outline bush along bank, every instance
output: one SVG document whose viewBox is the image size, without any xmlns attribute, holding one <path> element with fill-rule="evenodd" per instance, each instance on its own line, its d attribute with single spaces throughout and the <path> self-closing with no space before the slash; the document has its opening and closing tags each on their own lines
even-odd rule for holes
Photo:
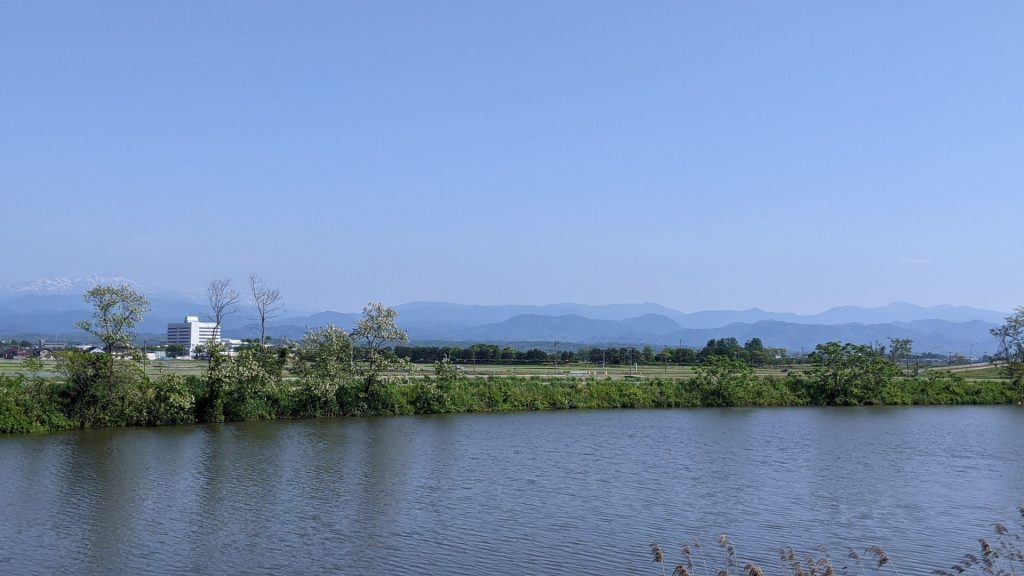
<svg viewBox="0 0 1024 576">
<path fill-rule="evenodd" d="M 0 433 L 33 433 L 78 428 L 169 425 L 214 422 L 348 416 L 582 409 L 766 406 L 1010 404 L 1017 402 L 1017 388 L 1010 380 L 968 381 L 956 375 L 907 378 L 870 358 L 865 366 L 831 368 L 822 358 L 809 373 L 784 377 L 756 375 L 744 362 L 724 357 L 710 357 L 690 379 L 606 380 L 534 377 L 468 378 L 446 361 L 436 363 L 433 377 L 413 379 L 395 375 L 395 366 L 352 362 L 348 352 L 318 356 L 316 347 L 299 348 L 290 363 L 291 379 L 283 376 L 289 357 L 255 346 L 231 357 L 212 350 L 209 369 L 201 376 L 164 375 L 157 378 L 147 376 L 138 362 L 76 351 L 62 353 L 58 365 L 61 378 L 49 379 L 30 374 L 0 377 Z"/>
</svg>

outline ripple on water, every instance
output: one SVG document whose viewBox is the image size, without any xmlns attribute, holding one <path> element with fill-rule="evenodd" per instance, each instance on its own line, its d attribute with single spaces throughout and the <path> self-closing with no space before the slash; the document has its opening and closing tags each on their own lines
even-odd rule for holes
<svg viewBox="0 0 1024 576">
<path fill-rule="evenodd" d="M 675 562 L 681 542 L 701 538 L 710 566 L 721 565 L 722 553 L 713 539 L 727 531 L 743 561 L 753 560 L 777 571 L 779 547 L 796 546 L 809 553 L 826 544 L 833 558 L 847 563 L 846 546 L 882 545 L 903 576 L 928 574 L 970 553 L 995 521 L 1013 520 L 1015 506 L 1024 502 L 1024 417 L 1018 409 L 965 407 L 937 409 L 810 409 L 607 411 L 322 420 L 135 430 L 110 430 L 0 439 L 0 542 L 0 572 L 24 574 L 79 573 L 83 574 L 246 573 L 360 574 L 410 571 L 439 574 L 554 574 L 575 573 L 654 574 L 646 546 L 657 540 Z"/>
</svg>

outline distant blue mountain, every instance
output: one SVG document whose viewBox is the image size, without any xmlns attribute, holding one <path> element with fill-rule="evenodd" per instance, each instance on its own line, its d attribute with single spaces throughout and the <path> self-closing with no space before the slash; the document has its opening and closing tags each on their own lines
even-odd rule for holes
<svg viewBox="0 0 1024 576">
<path fill-rule="evenodd" d="M 819 314 L 805 316 L 803 323 L 814 324 L 827 324 L 909 322 L 921 320 L 944 320 L 952 322 L 969 322 L 975 320 L 992 323 L 1001 324 L 1009 314 L 995 311 L 961 306 L 942 305 L 927 307 L 923 307 L 903 302 L 896 302 L 887 306 L 868 308 L 853 306 L 835 307 Z"/>
<path fill-rule="evenodd" d="M 434 302 L 415 302 L 399 305 L 394 307 L 399 314 L 403 325 L 410 328 L 417 327 L 430 327 L 439 325 L 460 326 L 477 326 L 504 321 L 522 315 L 562 316 L 573 315 L 596 320 L 622 320 L 650 314 L 659 314 L 672 318 L 682 313 L 655 303 L 601 305 L 597 306 L 563 303 L 537 306 L 525 305 L 468 305 Z"/>
<path fill-rule="evenodd" d="M 846 306 L 834 308 L 818 314 L 806 315 L 765 311 L 757 308 L 745 310 L 715 310 L 686 313 L 653 303 L 602 305 L 556 304 L 541 306 L 495 305 L 466 305 L 432 302 L 416 302 L 396 306 L 403 324 L 408 327 L 431 327 L 443 324 L 451 326 L 477 326 L 505 321 L 520 315 L 537 315 L 552 316 L 575 315 L 596 320 L 623 320 L 653 314 L 670 318 L 685 328 L 714 328 L 736 323 L 752 323 L 772 320 L 800 324 L 828 324 L 906 322 L 931 319 L 964 322 L 975 320 L 1000 324 L 1007 313 L 968 307 L 941 306 L 923 307 L 900 302 L 881 307 Z"/>
<path fill-rule="evenodd" d="M 566 345 L 637 344 L 703 346 L 709 338 L 734 337 L 742 341 L 758 336 L 767 345 L 798 351 L 832 339 L 861 343 L 886 342 L 889 337 L 913 338 L 915 351 L 990 353 L 995 344 L 987 330 L 1003 321 L 1005 313 L 967 307 L 942 306 L 924 307 L 900 302 L 873 308 L 843 306 L 812 315 L 770 312 L 759 309 L 706 311 L 685 313 L 654 303 L 622 304 L 596 306 L 565 303 L 540 306 L 510 305 L 467 305 L 432 302 L 414 302 L 396 306 L 399 325 L 408 331 L 413 341 L 450 342 L 560 342 Z M 0 291 L 0 337 L 85 338 L 73 325 L 92 314 L 79 295 L 60 292 L 95 279 L 71 282 L 57 279 L 33 285 L 18 286 L 17 290 Z M 165 333 L 167 323 L 180 321 L 187 315 L 209 316 L 206 304 L 202 299 L 167 292 L 149 293 L 152 309 L 137 331 L 158 340 Z M 350 331 L 361 314 L 327 311 L 306 315 L 293 315 L 273 319 L 268 325 L 271 336 L 300 339 L 307 329 L 333 324 Z M 252 337 L 260 334 L 251 309 L 242 305 L 224 321 L 224 335 L 231 337 Z"/>
<path fill-rule="evenodd" d="M 681 327 L 678 323 L 665 316 L 653 314 L 622 320 L 596 320 L 577 315 L 550 316 L 531 314 L 518 316 L 500 323 L 486 325 L 463 330 L 457 334 L 459 340 L 500 341 L 504 342 L 534 340 L 571 342 L 580 343 L 628 341 L 632 342 L 647 341 L 655 338 L 661 340 L 679 331 Z"/>
<path fill-rule="evenodd" d="M 592 346 L 623 345 L 638 345 L 703 347 L 710 339 L 733 337 L 742 343 L 757 336 L 766 346 L 784 348 L 791 351 L 810 351 L 815 345 L 832 340 L 866 344 L 876 343 L 887 344 L 889 338 L 909 338 L 914 340 L 914 349 L 919 352 L 987 354 L 995 350 L 995 342 L 988 331 L 996 325 L 978 320 L 960 323 L 938 320 L 868 324 L 855 323 L 832 325 L 801 324 L 771 320 L 749 323 L 736 323 L 714 328 L 686 329 L 666 316 L 652 315 L 618 321 L 594 320 L 575 315 L 554 316 L 521 315 L 503 322 L 448 332 L 440 339 L 435 333 L 410 329 L 410 337 L 415 340 L 506 343 L 536 341 L 570 343 Z"/>
<path fill-rule="evenodd" d="M 951 322 L 944 320 L 919 320 L 911 322 L 897 322 L 873 324 L 852 323 L 827 325 L 803 324 L 769 321 L 748 324 L 738 323 L 716 328 L 685 330 L 677 334 L 683 344 L 696 347 L 702 346 L 711 338 L 735 337 L 742 343 L 754 337 L 761 338 L 766 346 L 784 348 L 792 352 L 800 351 L 809 352 L 818 344 L 830 341 L 838 341 L 865 344 L 879 343 L 888 346 L 888 338 L 909 338 L 913 340 L 913 348 L 916 353 L 932 352 L 942 354 L 955 353 L 980 355 L 994 353 L 997 344 L 988 331 L 996 324 L 976 320 L 968 322 Z"/>
</svg>

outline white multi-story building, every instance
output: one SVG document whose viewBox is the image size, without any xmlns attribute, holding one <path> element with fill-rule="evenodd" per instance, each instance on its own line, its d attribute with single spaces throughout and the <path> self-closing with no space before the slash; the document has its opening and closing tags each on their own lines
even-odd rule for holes
<svg viewBox="0 0 1024 576">
<path fill-rule="evenodd" d="M 187 316 L 183 323 L 169 323 L 167 329 L 167 344 L 182 344 L 191 356 L 195 353 L 195 348 L 212 340 L 220 342 L 220 328 L 213 322 L 200 322 L 198 316 Z"/>
</svg>

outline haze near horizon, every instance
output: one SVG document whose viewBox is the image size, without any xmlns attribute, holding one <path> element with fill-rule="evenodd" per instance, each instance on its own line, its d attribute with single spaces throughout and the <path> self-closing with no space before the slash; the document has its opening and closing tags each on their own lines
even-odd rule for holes
<svg viewBox="0 0 1024 576">
<path fill-rule="evenodd" d="M 252 271 L 281 289 L 286 301 L 314 309 L 357 310 L 368 301 L 514 304 L 655 302 L 683 311 L 750 308 L 811 314 L 842 305 L 880 306 L 899 301 L 1010 310 L 1022 304 L 1017 220 L 1024 207 L 1024 113 L 1023 6 L 1012 2 L 899 4 L 876 2 L 760 4 L 651 2 L 642 5 L 598 2 L 204 4 L 67 2 L 0 3 L 0 61 L 8 90 L 0 90 L 0 151 L 7 251 L 0 285 L 46 277 L 109 274 L 199 294 L 212 277 L 232 277 L 241 286 Z"/>
</svg>

